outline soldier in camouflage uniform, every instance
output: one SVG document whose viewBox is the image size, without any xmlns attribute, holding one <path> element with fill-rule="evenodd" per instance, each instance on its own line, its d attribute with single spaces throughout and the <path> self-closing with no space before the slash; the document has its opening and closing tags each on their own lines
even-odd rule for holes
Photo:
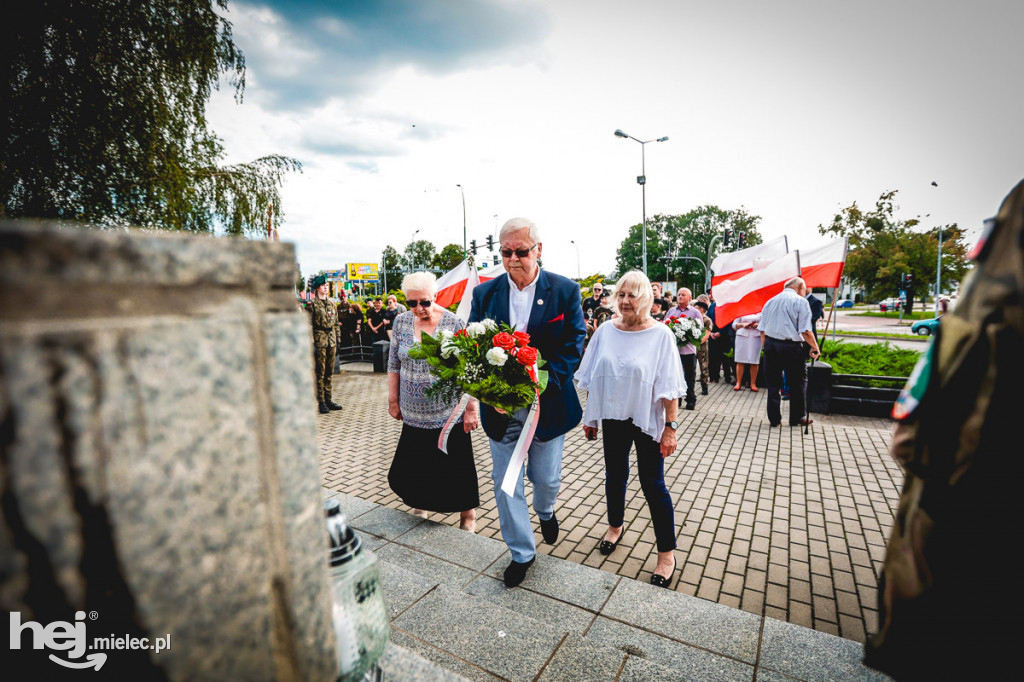
<svg viewBox="0 0 1024 682">
<path fill-rule="evenodd" d="M 707 315 L 708 305 L 707 301 L 701 300 L 702 294 L 694 304 L 702 313 L 705 332 L 701 343 L 697 350 L 696 354 L 700 369 L 700 381 L 702 389 L 702 395 L 708 395 L 709 371 L 709 339 L 712 323 L 711 318 Z"/>
<path fill-rule="evenodd" d="M 342 406 L 332 400 L 332 377 L 334 369 L 338 329 L 338 317 L 336 305 L 327 297 L 327 282 L 325 274 L 321 273 L 310 277 L 309 288 L 315 291 L 315 296 L 309 303 L 306 309 L 311 315 L 314 349 L 316 390 L 319 413 L 324 414 L 332 410 L 341 410 Z"/>
</svg>

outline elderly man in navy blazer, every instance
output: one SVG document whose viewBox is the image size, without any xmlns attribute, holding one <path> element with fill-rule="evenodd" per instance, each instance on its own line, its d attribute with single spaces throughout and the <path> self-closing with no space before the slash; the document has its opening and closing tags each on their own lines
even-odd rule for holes
<svg viewBox="0 0 1024 682">
<path fill-rule="evenodd" d="M 529 447 L 526 472 L 533 486 L 533 503 L 545 542 L 552 544 L 557 540 L 559 527 L 555 512 L 555 503 L 560 488 L 562 452 L 565 434 L 581 421 L 582 411 L 572 378 L 580 362 L 586 333 L 579 285 L 565 277 L 542 270 L 538 265 L 543 246 L 534 222 L 524 218 L 513 218 L 503 225 L 499 237 L 502 258 L 508 276 L 494 278 L 474 289 L 470 322 L 489 318 L 530 334 L 530 344 L 539 350 L 548 370 L 548 384 L 540 399 L 539 419 L 534 438 Z M 483 404 L 482 422 L 490 441 L 496 497 L 502 535 L 512 554 L 512 561 L 503 574 L 506 587 L 520 585 L 535 559 L 535 543 L 521 473 L 518 478 L 514 497 L 509 497 L 500 487 L 528 412 L 528 407 L 509 415 Z"/>
</svg>

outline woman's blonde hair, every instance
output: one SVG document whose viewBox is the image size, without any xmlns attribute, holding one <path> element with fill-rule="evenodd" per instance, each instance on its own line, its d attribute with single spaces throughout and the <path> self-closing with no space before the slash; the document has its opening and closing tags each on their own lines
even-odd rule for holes
<svg viewBox="0 0 1024 682">
<path fill-rule="evenodd" d="M 614 303 L 617 311 L 618 293 L 632 294 L 636 297 L 638 312 L 641 318 L 650 317 L 650 311 L 653 304 L 654 297 L 650 280 L 643 272 L 634 270 L 626 273 L 619 279 L 615 286 L 615 294 Z"/>
</svg>

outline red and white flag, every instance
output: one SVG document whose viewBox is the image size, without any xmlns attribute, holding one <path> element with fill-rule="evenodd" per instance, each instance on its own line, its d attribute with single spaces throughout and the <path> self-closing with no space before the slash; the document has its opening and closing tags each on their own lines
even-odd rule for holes
<svg viewBox="0 0 1024 682">
<path fill-rule="evenodd" d="M 438 289 L 434 302 L 446 308 L 456 301 L 460 302 L 456 313 L 464 322 L 468 320 L 470 312 L 473 289 L 482 282 L 492 279 L 505 273 L 503 266 L 499 265 L 478 272 L 468 258 L 440 278 L 437 283 Z"/>
<path fill-rule="evenodd" d="M 717 287 L 720 283 L 742 277 L 752 272 L 755 258 L 762 258 L 774 261 L 788 252 L 788 243 L 786 235 L 767 242 L 733 252 L 721 253 L 713 260 L 710 267 L 713 272 L 712 280 L 712 286 Z M 714 293 L 718 299 L 717 288 Z"/>
<path fill-rule="evenodd" d="M 793 251 L 774 260 L 762 269 L 753 270 L 748 274 L 737 279 L 727 280 L 714 287 L 713 291 L 716 304 L 715 315 L 715 322 L 718 327 L 723 327 L 739 317 L 760 312 L 767 301 L 782 291 L 786 281 L 801 274 L 801 263 L 799 251 Z"/>
<path fill-rule="evenodd" d="M 848 240 L 845 236 L 818 248 L 807 250 L 800 250 L 801 276 L 804 280 L 808 288 L 819 287 L 838 287 L 840 282 L 848 250 Z"/>
</svg>

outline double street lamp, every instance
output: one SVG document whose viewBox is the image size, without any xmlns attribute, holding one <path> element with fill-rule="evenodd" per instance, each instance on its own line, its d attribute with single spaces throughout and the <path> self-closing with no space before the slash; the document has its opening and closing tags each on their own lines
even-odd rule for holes
<svg viewBox="0 0 1024 682">
<path fill-rule="evenodd" d="M 647 261 L 646 226 L 646 208 L 645 187 L 646 183 L 645 170 L 645 144 L 652 142 L 663 142 L 669 139 L 667 136 L 655 139 L 644 141 L 638 139 L 624 132 L 620 129 L 617 129 L 614 134 L 618 137 L 627 138 L 631 139 L 641 144 L 642 154 L 642 174 L 637 177 L 637 182 L 642 186 L 642 208 L 643 212 L 642 235 L 642 255 L 643 271 L 646 276 L 648 272 Z"/>
</svg>

